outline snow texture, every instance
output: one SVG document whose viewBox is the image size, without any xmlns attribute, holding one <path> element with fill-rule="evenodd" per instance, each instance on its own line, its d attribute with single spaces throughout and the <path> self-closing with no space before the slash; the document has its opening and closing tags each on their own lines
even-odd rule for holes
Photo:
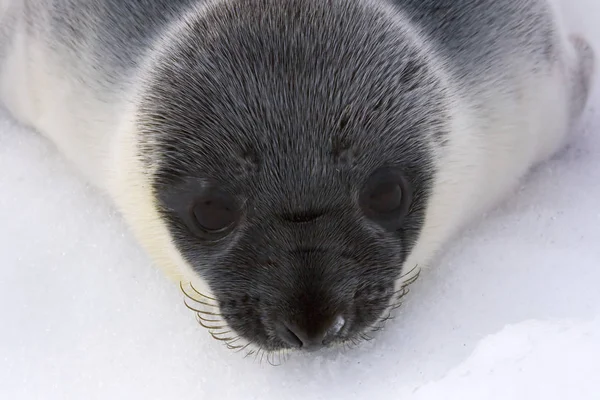
<svg viewBox="0 0 600 400">
<path fill-rule="evenodd" d="M 435 265 L 423 273 L 403 307 L 374 340 L 350 351 L 332 351 L 310 356 L 295 355 L 279 368 L 231 352 L 210 337 L 183 305 L 181 291 L 157 270 L 137 245 L 108 200 L 89 187 L 47 141 L 1 114 L 0 126 L 0 399 L 264 399 L 546 399 L 600 399 L 600 142 L 600 91 L 596 89 L 580 130 L 574 134 L 572 145 L 552 160 L 532 172 L 513 196 L 456 238 Z M 588 32 L 600 45 L 600 29 L 592 28 L 600 18 L 600 3 L 596 0 L 573 0 L 567 3 L 570 24 L 578 31 Z"/>
</svg>

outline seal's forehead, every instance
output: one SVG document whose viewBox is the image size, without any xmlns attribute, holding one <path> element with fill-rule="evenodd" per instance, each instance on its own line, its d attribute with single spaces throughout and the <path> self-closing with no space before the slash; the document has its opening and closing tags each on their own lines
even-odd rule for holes
<svg viewBox="0 0 600 400">
<path fill-rule="evenodd" d="M 316 181 L 320 175 L 333 179 L 358 179 L 382 163 L 402 164 L 410 168 L 418 167 L 431 133 L 439 128 L 444 119 L 438 84 L 427 63 L 390 23 L 374 11 L 357 10 L 332 17 L 318 1 L 285 1 L 281 3 L 265 0 L 261 18 L 251 21 L 235 12 L 225 12 L 210 32 L 210 40 L 203 40 L 208 18 L 201 19 L 167 56 L 158 60 L 141 109 L 139 129 L 149 134 L 141 136 L 160 158 L 162 175 L 193 174 L 213 174 L 233 183 L 248 175 L 287 182 L 309 177 Z M 291 7 L 304 18 L 291 18 L 285 7 Z M 288 19 L 290 24 L 273 23 Z M 333 25 L 323 22 L 332 18 Z"/>
<path fill-rule="evenodd" d="M 300 115 L 280 108 L 277 118 L 273 114 L 235 113 L 222 112 L 197 121 L 191 126 L 172 127 L 176 122 L 154 129 L 161 132 L 160 145 L 160 166 L 163 174 L 213 177 L 223 184 L 233 183 L 241 180 L 268 181 L 272 183 L 302 185 L 309 179 L 315 186 L 339 183 L 350 184 L 365 178 L 371 171 L 385 164 L 401 165 L 410 168 L 418 167 L 424 153 L 428 151 L 424 122 L 403 123 L 394 116 L 390 117 L 377 115 L 377 111 L 362 109 L 353 112 L 349 107 L 338 114 L 325 115 L 328 104 L 324 104 L 322 113 Z"/>
<path fill-rule="evenodd" d="M 335 80 L 326 84 L 319 83 L 323 71 L 315 67 L 311 81 L 307 79 L 300 84 L 294 81 L 293 71 L 289 71 L 291 77 L 266 72 L 240 71 L 237 84 L 233 84 L 193 71 L 188 72 L 195 77 L 191 86 L 189 77 L 176 75 L 156 85 L 144 109 L 152 111 L 140 117 L 140 129 L 149 132 L 148 138 L 155 144 L 164 161 L 179 169 L 188 171 L 195 165 L 202 171 L 214 171 L 220 173 L 226 169 L 237 169 L 236 173 L 256 173 L 258 168 L 267 166 L 273 171 L 284 171 L 291 175 L 296 169 L 311 173 L 327 168 L 369 170 L 382 162 L 405 163 L 410 161 L 416 151 L 426 145 L 432 132 L 440 129 L 444 118 L 443 111 L 436 102 L 437 94 L 425 80 L 415 83 L 425 67 L 407 61 L 400 70 L 394 72 L 400 82 L 377 76 L 373 81 L 363 80 L 359 82 Z M 381 78 L 387 82 L 387 87 L 380 83 Z"/>
</svg>

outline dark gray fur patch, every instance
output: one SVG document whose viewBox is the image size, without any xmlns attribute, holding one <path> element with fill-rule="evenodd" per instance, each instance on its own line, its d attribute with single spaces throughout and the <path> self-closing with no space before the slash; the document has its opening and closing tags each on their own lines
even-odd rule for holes
<svg viewBox="0 0 600 400">
<path fill-rule="evenodd" d="M 244 208 L 243 224 L 229 237 L 216 243 L 203 243 L 189 233 L 179 216 L 164 203 L 162 212 L 183 255 L 206 280 L 217 297 L 227 323 L 241 335 L 271 350 L 285 345 L 274 334 L 274 320 L 293 320 L 312 315 L 316 319 L 335 310 L 347 310 L 351 328 L 344 339 L 352 337 L 374 322 L 387 305 L 405 259 L 419 235 L 434 172 L 431 149 L 433 137 L 447 134 L 443 89 L 417 51 L 386 16 L 355 0 L 239 0 L 225 3 L 190 26 L 190 34 L 177 43 L 168 59 L 161 60 L 138 119 L 141 133 L 152 139 L 143 145 L 143 152 L 160 162 L 154 185 L 160 199 L 191 176 L 204 178 L 237 197 Z M 389 232 L 365 218 L 357 206 L 357 195 L 370 174 L 382 165 L 402 168 L 414 191 L 414 204 L 401 230 Z"/>
</svg>

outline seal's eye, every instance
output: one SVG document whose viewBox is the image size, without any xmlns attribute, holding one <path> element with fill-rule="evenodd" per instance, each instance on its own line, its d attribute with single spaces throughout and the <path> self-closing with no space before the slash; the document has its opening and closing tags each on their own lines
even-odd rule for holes
<svg viewBox="0 0 600 400">
<path fill-rule="evenodd" d="M 198 227 L 203 233 L 212 234 L 221 234 L 228 233 L 230 229 L 234 227 L 239 218 L 239 210 L 234 199 L 225 193 L 214 193 L 205 194 L 197 198 L 194 202 L 191 210 L 192 216 Z"/>
<path fill-rule="evenodd" d="M 401 207 L 403 198 L 401 185 L 397 182 L 383 182 L 375 187 L 365 195 L 369 198 L 367 198 L 367 205 L 370 209 L 372 211 L 379 214 L 387 214 L 392 212 Z"/>
<path fill-rule="evenodd" d="M 412 200 L 412 194 L 408 182 L 400 170 L 386 167 L 377 170 L 369 177 L 361 192 L 359 199 L 361 209 L 367 217 L 392 230 L 398 229 L 403 218 L 407 213 Z"/>
</svg>

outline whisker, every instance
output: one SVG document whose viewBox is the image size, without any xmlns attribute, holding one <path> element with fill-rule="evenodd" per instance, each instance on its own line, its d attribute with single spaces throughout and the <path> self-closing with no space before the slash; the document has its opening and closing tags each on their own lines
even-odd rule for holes
<svg viewBox="0 0 600 400">
<path fill-rule="evenodd" d="M 410 278 L 403 282 L 398 290 L 394 292 L 394 296 L 395 295 L 399 294 L 399 298 L 406 296 L 409 292 L 410 291 L 408 287 L 416 282 L 420 275 L 421 270 L 419 269 L 414 276 L 410 277 Z M 400 277 L 402 278 L 412 273 L 418 266 L 417 264 L 414 268 L 405 274 Z"/>
<path fill-rule="evenodd" d="M 205 298 L 213 301 L 218 302 L 216 299 L 206 295 L 200 292 L 195 288 L 191 282 L 189 282 L 189 284 L 193 291 L 199 295 Z"/>
<path fill-rule="evenodd" d="M 342 345 L 342 349 L 344 353 L 345 354 L 347 350 L 347 345 L 345 340 L 340 344 Z"/>
<path fill-rule="evenodd" d="M 187 302 L 184 298 L 184 305 L 190 310 L 198 313 L 201 311 L 194 308 L 187 304 Z"/>
<path fill-rule="evenodd" d="M 221 319 L 215 319 L 217 320 L 212 319 L 208 319 L 203 317 L 204 316 L 198 315 L 198 319 L 199 317 L 202 321 L 210 323 L 211 322 L 223 322 L 223 320 Z"/>
<path fill-rule="evenodd" d="M 222 335 L 232 333 L 232 331 L 230 330 L 222 332 L 212 332 L 216 335 Z"/>
<path fill-rule="evenodd" d="M 212 337 L 216 340 L 225 342 L 232 341 L 232 340 L 238 338 L 236 337 L 219 338 L 211 334 Z M 226 344 L 228 344 L 227 342 Z"/>
<path fill-rule="evenodd" d="M 400 286 L 398 290 L 394 291 L 393 295 L 397 295 L 405 290 L 409 285 L 404 285 L 404 284 Z"/>
<path fill-rule="evenodd" d="M 211 331 L 209 331 L 210 335 L 216 340 L 221 341 L 226 341 L 224 342 L 230 341 L 239 337 L 240 336 L 227 337 L 223 338 L 216 335 L 218 334 L 216 334 Z"/>
<path fill-rule="evenodd" d="M 373 333 L 378 332 L 384 329 L 386 324 L 387 320 L 383 320 L 385 321 L 381 321 L 378 325 L 374 326 L 369 331 Z"/>
<path fill-rule="evenodd" d="M 239 336 L 235 336 L 233 337 L 220 339 L 216 339 L 218 340 L 225 341 L 228 347 L 233 346 L 232 343 L 234 343 L 239 340 Z"/>
<path fill-rule="evenodd" d="M 226 344 L 226 347 L 230 350 L 236 350 L 244 348 L 246 346 L 238 345 L 233 346 L 235 345 Z"/>
<path fill-rule="evenodd" d="M 202 310 L 197 309 L 189 305 L 185 299 L 184 298 L 184 303 L 187 308 L 195 312 L 208 315 L 215 316 L 221 316 L 221 314 L 209 312 Z"/>
<path fill-rule="evenodd" d="M 217 330 L 229 328 L 226 326 L 208 326 L 203 323 L 198 314 L 196 314 L 196 318 L 198 323 L 203 327 L 210 330 Z"/>
<path fill-rule="evenodd" d="M 409 290 L 408 285 L 403 285 L 398 290 L 394 292 L 394 296 L 398 296 L 402 297 L 406 295 L 408 290 Z"/>
<path fill-rule="evenodd" d="M 421 271 L 420 267 L 417 272 L 415 274 L 405 281 L 404 281 L 402 285 L 404 286 L 413 284 L 420 276 Z M 401 276 L 401 278 L 403 278 L 407 276 L 413 272 L 414 270 L 418 268 L 418 265 L 416 265 L 412 270 Z"/>
<path fill-rule="evenodd" d="M 257 360 L 258 355 L 259 355 L 262 348 L 260 348 L 256 351 L 253 362 L 254 364 Z"/>
<path fill-rule="evenodd" d="M 281 365 L 279 364 L 275 364 L 274 361 L 271 361 L 271 357 L 275 358 L 274 357 L 273 353 L 268 353 L 266 359 L 267 357 L 267 361 L 271 366 L 275 367 Z"/>
<path fill-rule="evenodd" d="M 372 341 L 373 339 L 373 337 L 367 335 L 363 333 L 363 334 L 360 335 L 363 340 L 368 341 Z"/>
<path fill-rule="evenodd" d="M 201 311 L 197 311 L 203 314 L 208 315 L 219 317 L 220 317 L 223 315 L 219 313 L 208 312 L 203 310 Z"/>
<path fill-rule="evenodd" d="M 262 365 L 264 356 L 265 356 L 266 351 L 264 350 L 263 349 L 259 365 Z"/>
<path fill-rule="evenodd" d="M 238 350 L 235 352 L 240 352 L 246 348 L 251 344 L 249 343 L 246 344 L 246 345 L 242 347 Z"/>
<path fill-rule="evenodd" d="M 241 340 L 241 335 L 240 337 L 239 335 L 234 337 L 227 343 L 229 344 L 233 343 L 239 340 Z"/>
<path fill-rule="evenodd" d="M 201 301 L 192 297 L 188 295 L 186 296 L 191 299 L 193 301 L 197 303 L 208 307 L 215 308 L 216 308 L 216 306 L 212 304 Z"/>
<path fill-rule="evenodd" d="M 405 296 L 407 296 L 410 292 L 410 291 L 407 287 L 403 292 L 394 299 L 397 305 Z"/>
<path fill-rule="evenodd" d="M 216 307 L 216 305 L 204 302 L 193 297 L 183 288 L 183 284 L 181 280 L 180 283 L 180 288 L 182 292 L 186 297 L 195 302 L 209 307 Z"/>
<path fill-rule="evenodd" d="M 379 324 L 383 325 L 386 322 L 391 319 L 393 319 L 393 316 L 391 315 L 391 311 L 389 311 L 387 316 L 379 321 Z"/>
<path fill-rule="evenodd" d="M 411 274 L 418 268 L 419 268 L 418 264 L 415 264 L 415 266 L 413 268 L 402 275 L 401 274 L 400 278 L 403 278 Z M 418 273 L 417 271 L 417 277 L 420 272 L 420 268 Z"/>
<path fill-rule="evenodd" d="M 184 305 L 190 310 L 195 312 L 197 322 L 204 328 L 208 330 L 212 338 L 225 343 L 225 345 L 229 350 L 233 350 L 237 352 L 242 351 L 248 347 L 251 343 L 235 345 L 241 338 L 240 336 L 224 336 L 233 333 L 230 329 L 226 330 L 228 328 L 227 324 L 219 326 L 213 326 L 212 323 L 223 322 L 222 318 L 214 319 L 207 318 L 204 316 L 222 317 L 222 314 L 203 310 L 194 307 L 189 304 L 186 299 L 187 298 L 195 302 L 215 309 L 217 306 L 195 298 L 184 289 L 183 282 L 180 281 L 180 289 L 185 296 L 184 301 Z M 196 294 L 210 300 L 216 301 L 215 299 L 205 295 L 196 289 L 190 281 L 189 285 Z M 254 350 L 249 350 L 245 356 L 245 357 L 254 354 Z"/>
<path fill-rule="evenodd" d="M 352 351 L 352 347 L 350 345 L 349 341 L 347 340 L 346 339 L 343 343 L 344 349 L 347 353 L 348 352 Z"/>
</svg>

